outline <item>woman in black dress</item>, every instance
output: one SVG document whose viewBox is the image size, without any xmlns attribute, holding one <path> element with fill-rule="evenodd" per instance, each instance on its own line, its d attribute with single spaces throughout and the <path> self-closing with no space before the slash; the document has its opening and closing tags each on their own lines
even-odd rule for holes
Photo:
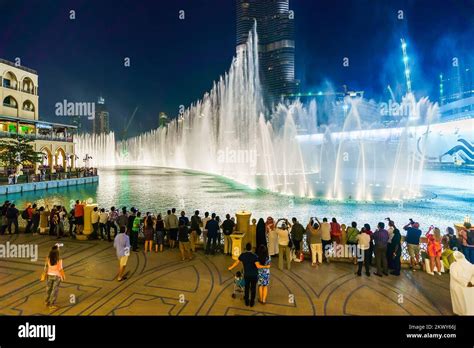
<svg viewBox="0 0 474 348">
<path fill-rule="evenodd" d="M 265 245 L 263 246 L 267 247 L 267 243 L 266 232 L 265 223 L 263 219 L 264 218 L 260 218 L 257 224 L 256 231 L 256 250 L 258 250 L 261 245 Z"/>
</svg>

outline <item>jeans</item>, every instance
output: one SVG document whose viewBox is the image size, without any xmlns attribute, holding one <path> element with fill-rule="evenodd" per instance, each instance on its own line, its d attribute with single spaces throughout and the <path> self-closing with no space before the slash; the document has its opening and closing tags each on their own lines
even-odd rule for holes
<svg viewBox="0 0 474 348">
<path fill-rule="evenodd" d="M 49 305 L 54 305 L 56 301 L 58 293 L 59 287 L 61 281 L 60 277 L 52 275 L 47 275 L 47 280 L 46 284 L 47 286 L 47 290 L 45 302 Z"/>
<path fill-rule="evenodd" d="M 388 273 L 388 267 L 386 254 L 387 252 L 387 247 L 385 246 L 376 246 L 375 249 L 375 260 L 378 274 L 381 274 L 383 269 L 383 273 Z"/>
<path fill-rule="evenodd" d="M 12 233 L 11 229 L 11 225 L 13 224 L 15 228 L 15 234 L 18 234 L 19 232 L 18 218 L 8 218 L 7 220 L 8 232 L 11 233 Z"/>
<path fill-rule="evenodd" d="M 94 239 L 98 237 L 99 229 L 99 223 L 97 222 L 98 223 L 94 223 L 92 224 L 93 230 L 93 234 L 92 238 L 94 238 Z"/>
<path fill-rule="evenodd" d="M 360 275 L 361 275 L 363 264 L 365 267 L 365 271 L 368 276 L 370 273 L 371 255 L 372 251 L 369 247 L 369 249 L 363 250 L 363 260 L 358 260 L 358 269 L 357 273 Z"/>
<path fill-rule="evenodd" d="M 332 241 L 330 240 L 322 240 L 323 254 L 323 259 L 326 259 L 326 254 L 329 250 L 328 249 L 330 248 L 326 246 L 330 246 L 332 243 Z"/>
<path fill-rule="evenodd" d="M 111 239 L 111 229 L 115 230 L 114 231 L 114 238 L 118 233 L 118 229 L 116 223 L 112 221 L 109 221 L 107 224 L 107 234 L 109 242 Z"/>
<path fill-rule="evenodd" d="M 105 223 L 99 223 L 100 235 L 103 238 L 101 239 L 105 239 L 107 237 L 105 236 L 108 231 L 107 227 Z"/>
<path fill-rule="evenodd" d="M 133 251 L 136 251 L 138 247 L 138 237 L 139 231 L 133 231 L 133 229 L 130 233 L 130 243 Z"/>
<path fill-rule="evenodd" d="M 206 253 L 210 253 L 214 254 L 215 252 L 217 241 L 217 235 L 209 235 L 208 234 L 207 239 Z M 212 249 L 211 246 L 211 242 L 212 244 Z"/>
<path fill-rule="evenodd" d="M 25 233 L 30 233 L 31 231 L 32 224 L 33 224 L 31 219 L 28 219 L 27 222 L 27 224 L 25 228 Z"/>
<path fill-rule="evenodd" d="M 246 304 L 250 302 L 250 303 L 250 304 L 254 304 L 256 295 L 256 288 L 258 277 L 256 276 L 245 276 L 244 274 L 245 286 L 244 299 Z M 250 301 L 249 300 L 249 290 L 250 292 Z"/>
<path fill-rule="evenodd" d="M 284 256 L 286 259 L 288 271 L 291 267 L 291 251 L 288 245 L 280 245 L 278 246 L 279 250 L 279 261 L 278 259 L 279 269 L 282 270 L 283 270 L 283 260 Z"/>
</svg>

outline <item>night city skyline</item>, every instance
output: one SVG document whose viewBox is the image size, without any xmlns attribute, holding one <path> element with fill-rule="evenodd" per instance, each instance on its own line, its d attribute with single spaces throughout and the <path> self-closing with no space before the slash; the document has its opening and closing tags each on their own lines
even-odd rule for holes
<svg viewBox="0 0 474 348">
<path fill-rule="evenodd" d="M 0 8 L 7 6 L 12 15 L 3 19 L 4 29 L 0 35 L 0 57 L 13 61 L 20 56 L 22 65 L 37 70 L 39 75 L 40 113 L 42 119 L 54 122 L 70 123 L 67 118 L 54 116 L 54 105 L 62 100 L 95 102 L 99 96 L 104 97 L 110 114 L 110 128 L 119 133 L 137 105 L 139 109 L 128 135 L 134 135 L 158 126 L 158 112 L 164 111 L 171 117 L 176 117 L 180 105 L 188 106 L 203 96 L 217 79 L 228 70 L 235 51 L 235 1 L 197 1 L 156 2 L 104 1 L 96 3 L 84 1 L 30 1 L 27 6 L 21 1 L 14 2 L 0 1 Z M 447 72 L 452 58 L 458 57 L 461 65 L 472 66 L 473 58 L 470 44 L 474 41 L 473 8 L 472 1 L 451 1 L 449 6 L 443 1 L 382 1 L 340 1 L 337 7 L 306 0 L 292 0 L 289 7 L 295 12 L 296 78 L 301 81 L 300 92 L 326 90 L 328 85 L 339 92 L 345 84 L 351 89 L 365 91 L 367 97 L 379 101 L 388 98 L 386 88 L 389 83 L 399 96 L 403 93 L 404 79 L 399 39 L 403 37 L 407 40 L 412 72 L 413 88 L 417 96 L 428 95 L 432 101 L 438 101 L 438 75 Z M 349 67 L 342 67 L 343 57 L 349 57 Z M 69 10 L 75 10 L 76 20 L 69 19 Z M 130 57 L 130 67 L 124 67 L 124 57 Z M 399 10 L 403 11 L 404 20 L 396 18 Z M 179 18 L 180 10 L 184 10 L 184 19 Z"/>
</svg>

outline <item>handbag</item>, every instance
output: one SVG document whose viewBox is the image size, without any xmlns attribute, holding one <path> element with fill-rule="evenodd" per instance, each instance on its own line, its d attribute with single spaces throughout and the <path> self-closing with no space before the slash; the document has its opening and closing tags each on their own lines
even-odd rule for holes
<svg viewBox="0 0 474 348">
<path fill-rule="evenodd" d="M 293 248 L 293 243 L 290 232 L 288 230 L 288 235 L 289 239 L 288 246 L 290 249 Z"/>
<path fill-rule="evenodd" d="M 42 272 L 42 273 L 40 277 L 40 281 L 42 282 L 46 280 L 47 276 L 47 258 Z"/>
</svg>

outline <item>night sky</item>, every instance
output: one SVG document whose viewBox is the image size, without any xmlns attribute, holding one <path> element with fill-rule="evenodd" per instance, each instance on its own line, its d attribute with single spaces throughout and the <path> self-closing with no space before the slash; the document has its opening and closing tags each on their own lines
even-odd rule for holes
<svg viewBox="0 0 474 348">
<path fill-rule="evenodd" d="M 158 112 L 164 111 L 171 116 L 177 115 L 179 105 L 188 105 L 201 97 L 228 68 L 235 51 L 235 0 L 175 0 L 171 1 L 71 0 L 0 0 L 0 57 L 12 61 L 19 56 L 23 65 L 37 70 L 40 78 L 40 119 L 69 124 L 67 117 L 54 116 L 54 104 L 65 99 L 72 101 L 96 101 L 99 94 L 105 98 L 111 117 L 111 129 L 120 132 L 135 107 L 140 106 L 135 121 L 129 131 L 129 136 L 158 126 Z M 367 91 L 365 95 L 378 101 L 386 97 L 386 87 L 389 83 L 395 90 L 402 91 L 404 86 L 403 65 L 401 58 L 400 38 L 405 37 L 408 43 L 414 91 L 419 95 L 427 95 L 436 100 L 438 96 L 438 75 L 447 70 L 453 57 L 458 57 L 462 64 L 474 66 L 474 0 L 421 0 L 417 1 L 385 0 L 290 0 L 290 8 L 295 11 L 296 31 L 296 74 L 302 85 L 302 91 L 315 91 L 329 87 L 339 90 L 344 83 L 351 89 Z M 69 10 L 76 10 L 76 20 L 69 20 Z M 344 57 L 348 57 L 350 66 L 346 68 L 341 64 Z M 124 67 L 124 57 L 130 57 L 131 67 Z M 397 19 L 397 10 L 403 10 L 404 20 Z M 180 9 L 185 11 L 185 20 L 178 19 Z"/>
</svg>

